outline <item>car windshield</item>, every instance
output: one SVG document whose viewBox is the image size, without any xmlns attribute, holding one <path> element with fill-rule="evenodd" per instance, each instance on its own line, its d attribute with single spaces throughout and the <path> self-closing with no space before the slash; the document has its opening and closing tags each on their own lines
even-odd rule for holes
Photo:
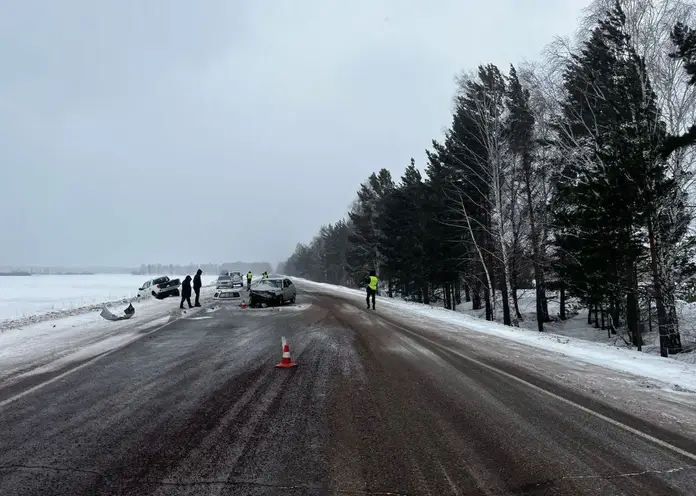
<svg viewBox="0 0 696 496">
<path fill-rule="evenodd" d="M 282 288 L 282 280 L 278 279 L 267 279 L 260 281 L 256 284 L 256 288 L 261 290 L 266 289 L 271 289 Z"/>
<path fill-rule="evenodd" d="M 224 282 L 232 280 L 230 276 L 221 276 L 218 278 L 218 282 Z"/>
</svg>

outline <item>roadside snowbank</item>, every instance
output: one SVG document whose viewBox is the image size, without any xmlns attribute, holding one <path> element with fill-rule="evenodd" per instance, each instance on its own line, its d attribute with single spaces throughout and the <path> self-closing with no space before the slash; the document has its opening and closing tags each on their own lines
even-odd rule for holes
<svg viewBox="0 0 696 496">
<path fill-rule="evenodd" d="M 95 296 L 89 304 L 84 304 L 85 298 L 83 297 L 79 300 L 66 299 L 64 303 L 53 310 L 32 312 L 18 316 L 4 319 L 0 318 L 0 333 L 7 330 L 44 322 L 101 311 L 104 306 L 115 307 L 126 306 L 130 303 L 148 304 L 154 298 L 148 297 L 144 299 L 136 296 L 116 298 L 98 298 L 95 292 Z M 41 289 L 59 292 L 63 294 L 70 294 L 70 288 L 53 287 Z M 101 294 L 118 294 L 119 288 L 115 288 L 106 292 L 101 288 Z M 214 286 L 215 280 L 204 280 L 206 287 Z M 21 291 L 12 298 L 20 302 L 22 296 Z M 68 280 L 84 276 L 64 276 L 63 280 Z M 35 291 L 39 289 L 34 288 L 31 298 L 38 298 Z M 54 298 L 53 294 L 46 296 L 47 300 Z M 45 280 L 52 276 L 44 276 Z M 53 276 L 57 278 L 62 276 Z M 35 276 L 39 278 L 43 276 Z"/>
<path fill-rule="evenodd" d="M 582 340 L 547 332 L 541 333 L 521 328 L 513 328 L 460 313 L 416 303 L 382 297 L 378 297 L 378 313 L 383 309 L 412 323 L 418 323 L 437 332 L 465 341 L 466 337 L 461 334 L 468 331 L 486 334 L 543 350 L 555 352 L 583 362 L 651 379 L 675 386 L 677 390 L 696 392 L 696 365 L 606 344 Z M 350 297 L 363 305 L 365 296 L 364 292 L 348 288 L 315 282 L 299 278 L 292 278 L 303 286 Z M 446 326 L 428 327 L 428 322 L 435 320 Z"/>
<path fill-rule="evenodd" d="M 550 315 L 555 319 L 545 325 L 545 330 L 551 333 L 592 342 L 602 343 L 609 346 L 623 347 L 636 350 L 632 345 L 625 329 L 621 329 L 615 334 L 608 334 L 607 330 L 599 328 L 587 323 L 587 309 L 573 299 L 569 299 L 566 305 L 567 319 L 561 321 L 559 317 L 560 309 L 559 303 L 554 292 L 547 292 L 547 301 Z M 670 356 L 671 359 L 696 364 L 696 304 L 677 300 L 677 313 L 682 344 L 686 352 Z M 533 290 L 520 290 L 518 296 L 518 305 L 523 318 L 519 326 L 536 332 L 536 298 Z M 651 327 L 644 307 L 641 314 L 646 326 L 643 332 L 644 344 L 642 348 L 642 354 L 660 355 L 659 336 L 654 320 Z M 473 310 L 471 302 L 462 302 L 455 311 L 481 319 L 485 319 L 485 309 Z M 498 314 L 497 321 L 502 320 L 502 303 L 499 299 L 496 305 Z M 652 319 L 656 317 L 654 307 L 652 313 Z"/>
</svg>

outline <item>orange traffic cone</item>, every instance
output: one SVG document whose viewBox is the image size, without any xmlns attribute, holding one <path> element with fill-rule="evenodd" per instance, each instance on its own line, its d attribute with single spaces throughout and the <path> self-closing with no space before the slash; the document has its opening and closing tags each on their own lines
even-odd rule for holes
<svg viewBox="0 0 696 496">
<path fill-rule="evenodd" d="M 289 368 L 296 367 L 297 363 L 293 362 L 291 357 L 290 350 L 289 346 L 284 337 L 282 341 L 283 343 L 283 350 L 282 359 L 280 363 L 275 366 L 278 368 Z"/>
<path fill-rule="evenodd" d="M 241 306 L 242 309 L 246 309 L 247 307 L 246 301 L 244 300 L 243 299 Z"/>
</svg>

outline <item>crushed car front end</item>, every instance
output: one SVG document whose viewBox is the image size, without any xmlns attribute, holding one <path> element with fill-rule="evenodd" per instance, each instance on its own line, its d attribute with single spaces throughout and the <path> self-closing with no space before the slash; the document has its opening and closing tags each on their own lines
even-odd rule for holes
<svg viewBox="0 0 696 496">
<path fill-rule="evenodd" d="M 249 294 L 250 300 L 250 304 L 252 307 L 260 304 L 274 305 L 283 303 L 283 290 L 282 281 L 274 279 L 264 279 L 257 282 L 251 286 Z"/>
</svg>

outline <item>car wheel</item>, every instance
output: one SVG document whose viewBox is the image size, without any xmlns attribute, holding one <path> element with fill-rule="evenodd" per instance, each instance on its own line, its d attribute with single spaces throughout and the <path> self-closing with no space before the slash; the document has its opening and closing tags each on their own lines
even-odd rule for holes
<svg viewBox="0 0 696 496">
<path fill-rule="evenodd" d="M 295 304 L 296 300 L 296 296 L 294 295 L 293 295 L 290 301 L 291 304 Z"/>
<path fill-rule="evenodd" d="M 278 302 L 280 306 L 283 306 L 285 302 L 283 296 L 281 296 L 278 298 Z"/>
</svg>

